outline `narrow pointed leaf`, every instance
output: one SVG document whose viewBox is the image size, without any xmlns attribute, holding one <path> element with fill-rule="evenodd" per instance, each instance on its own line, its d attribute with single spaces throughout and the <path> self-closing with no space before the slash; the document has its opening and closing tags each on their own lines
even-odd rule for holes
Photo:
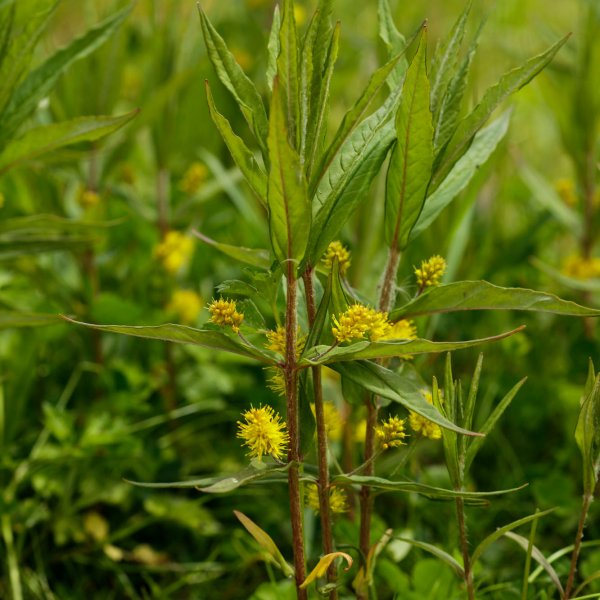
<svg viewBox="0 0 600 600">
<path fill-rule="evenodd" d="M 386 239 L 389 244 L 401 250 L 407 245 L 409 235 L 421 212 L 430 178 L 433 161 L 433 137 L 432 116 L 430 110 L 430 91 L 426 68 L 426 37 L 425 32 L 420 41 L 419 48 L 407 73 L 403 88 L 402 98 L 396 120 L 396 129 L 397 141 L 391 156 L 387 175 L 385 213 L 385 223 Z"/>
<path fill-rule="evenodd" d="M 211 117 L 229 150 L 232 157 L 245 178 L 247 182 L 262 204 L 266 206 L 267 188 L 267 176 L 256 160 L 255 156 L 248 148 L 242 139 L 234 133 L 229 122 L 216 108 L 208 82 L 206 82 L 206 90 L 209 109 Z"/>
<path fill-rule="evenodd" d="M 547 293 L 521 288 L 509 288 L 497 286 L 485 281 L 462 281 L 432 288 L 405 305 L 394 310 L 390 315 L 390 319 L 394 321 L 403 318 L 413 318 L 421 315 L 470 310 L 516 310 L 544 312 L 568 316 L 600 316 L 600 309 L 588 308 Z"/>
<path fill-rule="evenodd" d="M 200 13 L 203 34 L 209 57 L 221 81 L 234 97 L 251 129 L 254 133 L 261 149 L 266 152 L 266 141 L 268 133 L 268 123 L 265 108 L 261 97 L 252 81 L 246 75 L 235 59 L 222 38 L 215 29 L 201 8 Z"/>
<path fill-rule="evenodd" d="M 430 353 L 448 352 L 467 348 L 482 344 L 500 340 L 513 335 L 522 331 L 523 326 L 514 330 L 494 336 L 471 340 L 455 342 L 439 342 L 422 339 L 406 340 L 396 342 L 392 341 L 379 341 L 375 342 L 363 341 L 346 346 L 339 346 L 327 352 L 328 346 L 317 346 L 305 354 L 300 364 L 328 364 L 341 361 L 361 360 Z"/>
<path fill-rule="evenodd" d="M 352 567 L 353 561 L 352 557 L 346 553 L 338 551 L 326 555 L 321 558 L 315 567 L 300 586 L 300 589 L 304 589 L 317 579 L 324 576 L 330 566 L 336 558 L 343 558 L 347 564 L 345 571 L 347 571 Z"/>
<path fill-rule="evenodd" d="M 598 462 L 600 454 L 600 373 L 596 378 L 592 387 L 583 399 L 575 432 L 575 440 L 582 454 L 583 470 L 583 486 L 585 494 L 593 494 L 597 482 L 598 474 Z"/>
<path fill-rule="evenodd" d="M 508 532 L 518 527 L 526 524 L 532 521 L 552 513 L 555 509 L 550 509 L 543 511 L 539 511 L 533 514 L 515 521 L 497 529 L 497 530 L 485 538 L 475 549 L 471 558 L 471 564 L 475 565 L 478 560 L 488 547 Z"/>
<path fill-rule="evenodd" d="M 268 270 L 272 262 L 269 251 L 262 249 L 254 249 L 235 246 L 218 242 L 212 239 L 198 231 L 193 231 L 194 235 L 206 243 L 216 248 L 224 254 L 244 263 L 264 270 Z"/>
<path fill-rule="evenodd" d="M 389 0 L 378 0 L 379 37 L 383 42 L 387 49 L 389 58 L 402 54 L 401 58 L 393 65 L 388 82 L 391 90 L 399 85 L 408 67 L 408 64 L 404 54 L 406 47 L 406 41 L 404 37 L 398 30 L 394 22 L 390 7 Z"/>
<path fill-rule="evenodd" d="M 279 39 L 281 24 L 281 16 L 279 8 L 279 5 L 276 5 L 274 11 L 272 24 L 268 44 L 268 63 L 266 73 L 267 82 L 270 90 L 272 91 L 273 85 L 273 81 L 277 73 L 277 61 L 280 51 L 280 44 Z"/>
<path fill-rule="evenodd" d="M 277 74 L 279 81 L 280 94 L 284 111 L 286 127 L 289 136 L 289 140 L 293 147 L 297 147 L 297 137 L 300 118 L 299 91 L 299 64 L 297 31 L 293 4 L 293 0 L 283 0 L 282 21 L 280 31 L 280 51 L 277 63 Z"/>
<path fill-rule="evenodd" d="M 138 110 L 118 117 L 93 116 L 89 117 L 82 117 L 60 123 L 44 126 L 29 130 L 21 137 L 7 144 L 0 155 L 0 175 L 17 165 L 59 148 L 77 143 L 95 141 L 121 128 L 138 114 Z"/>
<path fill-rule="evenodd" d="M 402 537 L 396 537 L 396 539 L 428 552 L 452 568 L 459 578 L 464 578 L 464 568 L 449 554 L 436 546 L 420 541 Z"/>
<path fill-rule="evenodd" d="M 410 241 L 414 240 L 418 235 L 428 228 L 431 223 L 436 219 L 444 208 L 467 186 L 479 169 L 489 158 L 508 131 L 510 112 L 507 111 L 498 119 L 482 130 L 476 135 L 470 148 L 453 167 L 451 171 L 439 187 L 431 194 L 426 199 L 420 216 L 410 235 Z"/>
<path fill-rule="evenodd" d="M 307 194 L 306 183 L 301 168 L 298 154 L 289 143 L 288 131 L 280 94 L 280 87 L 276 78 L 274 85 L 271 107 L 270 123 L 268 143 L 270 164 L 271 165 L 268 182 L 269 227 L 272 245 L 276 258 L 281 262 L 289 260 L 299 263 L 304 256 L 311 227 L 311 209 Z"/>
<path fill-rule="evenodd" d="M 137 326 L 101 325 L 82 322 L 69 318 L 63 317 L 66 321 L 101 331 L 164 341 L 201 346 L 253 358 L 268 364 L 276 364 L 275 355 L 271 356 L 268 352 L 247 345 L 237 338 L 215 330 L 202 330 L 176 324 L 167 324 L 155 326 Z"/>
<path fill-rule="evenodd" d="M 74 62 L 87 56 L 108 39 L 117 29 L 131 10 L 131 5 L 119 11 L 88 31 L 82 36 L 76 39 L 66 47 L 57 52 L 34 70 L 30 72 L 14 93 L 0 121 L 0 137 L 5 139 L 10 137 L 37 107 L 40 100 L 47 96 L 54 86 L 63 72 Z"/>
<path fill-rule="evenodd" d="M 426 401 L 420 387 L 411 380 L 372 362 L 360 360 L 348 363 L 342 362 L 332 363 L 330 367 L 345 377 L 376 395 L 398 403 L 435 423 L 441 427 L 450 429 L 464 435 L 477 436 L 481 434 L 466 430 L 456 425 L 441 415 L 438 410 Z"/>
</svg>

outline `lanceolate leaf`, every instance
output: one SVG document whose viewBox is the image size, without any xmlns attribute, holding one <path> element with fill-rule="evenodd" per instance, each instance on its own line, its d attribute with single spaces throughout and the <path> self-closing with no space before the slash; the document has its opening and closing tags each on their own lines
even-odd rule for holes
<svg viewBox="0 0 600 600">
<path fill-rule="evenodd" d="M 352 557 L 346 553 L 342 552 L 334 552 L 321 557 L 321 558 L 315 567 L 300 586 L 301 590 L 307 588 L 311 583 L 324 576 L 330 566 L 335 560 L 337 558 L 343 558 L 346 562 L 348 566 L 344 569 L 347 571 L 351 568 L 353 561 Z"/>
<path fill-rule="evenodd" d="M 281 99 L 285 109 L 286 125 L 290 142 L 295 149 L 297 146 L 297 139 L 300 116 L 299 96 L 298 87 L 299 81 L 298 58 L 298 44 L 296 23 L 293 4 L 293 0 L 283 0 L 282 22 L 280 32 L 280 52 L 277 62 L 277 72 L 279 83 Z"/>
<path fill-rule="evenodd" d="M 270 164 L 268 188 L 269 226 L 272 245 L 276 258 L 281 262 L 289 260 L 299 263 L 304 256 L 311 227 L 311 209 L 307 194 L 306 184 L 302 171 L 298 154 L 290 145 L 278 80 L 275 79 L 271 107 L 268 144 Z"/>
<path fill-rule="evenodd" d="M 265 351 L 249 346 L 241 341 L 222 332 L 213 330 L 201 330 L 177 324 L 167 324 L 155 326 L 136 326 L 102 325 L 80 322 L 63 316 L 67 321 L 104 332 L 116 333 L 139 337 L 200 346 L 253 358 L 267 364 L 276 364 L 275 358 Z"/>
<path fill-rule="evenodd" d="M 411 480 L 395 481 L 373 476 L 349 475 L 337 475 L 332 478 L 332 483 L 339 484 L 352 484 L 371 487 L 377 489 L 400 492 L 421 494 L 435 499 L 448 500 L 456 498 L 461 498 L 476 502 L 491 497 L 511 493 L 522 490 L 525 486 L 503 490 L 487 492 L 479 492 L 452 490 L 422 484 Z"/>
<path fill-rule="evenodd" d="M 394 321 L 403 318 L 412 318 L 420 315 L 451 312 L 467 310 L 519 310 L 545 312 L 569 316 L 600 316 L 600 309 L 588 308 L 569 301 L 563 300 L 551 294 L 522 288 L 507 288 L 497 286 L 485 281 L 463 281 L 432 288 L 407 304 L 394 310 L 390 315 L 390 319 Z"/>
<path fill-rule="evenodd" d="M 218 242 L 197 231 L 193 231 L 194 235 L 206 243 L 214 247 L 223 253 L 239 261 L 264 270 L 268 270 L 272 262 L 269 251 L 261 249 L 253 249 L 235 246 Z"/>
<path fill-rule="evenodd" d="M 399 85 L 408 67 L 407 61 L 403 53 L 406 47 L 406 41 L 404 37 L 398 30 L 395 25 L 388 0 L 378 0 L 379 37 L 387 47 L 389 58 L 402 54 L 400 60 L 394 63 L 388 82 L 391 90 Z"/>
<path fill-rule="evenodd" d="M 223 39 L 214 28 L 200 7 L 200 15 L 204 37 L 209 57 L 221 81 L 234 97 L 251 129 L 255 135 L 258 143 L 266 156 L 266 141 L 268 133 L 268 123 L 265 108 L 259 93 L 253 83 L 245 74 L 226 45 Z"/>
<path fill-rule="evenodd" d="M 331 364 L 331 368 L 350 380 L 371 392 L 381 397 L 401 404 L 406 408 L 426 418 L 442 427 L 467 435 L 476 436 L 481 434 L 466 430 L 454 424 L 440 414 L 438 410 L 426 401 L 421 388 L 411 380 L 370 361 L 359 360 L 348 363 L 340 362 Z"/>
<path fill-rule="evenodd" d="M 41 99 L 49 93 L 56 83 L 61 74 L 75 61 L 87 56 L 110 37 L 120 25 L 131 9 L 131 5 L 113 15 L 75 40 L 68 46 L 58 51 L 40 66 L 31 72 L 16 90 L 7 107 L 0 122 L 0 138 L 8 139 L 35 109 Z"/>
<path fill-rule="evenodd" d="M 430 91 L 426 68 L 426 33 L 420 40 L 419 48 L 407 73 L 403 88 L 402 98 L 396 120 L 396 129 L 397 141 L 391 156 L 387 177 L 385 211 L 385 226 L 387 243 L 402 250 L 407 244 L 409 235 L 419 216 L 424 202 L 433 163 L 433 139 L 432 116 L 430 110 Z"/>
<path fill-rule="evenodd" d="M 77 143 L 97 140 L 117 130 L 135 117 L 138 111 L 117 117 L 107 117 L 101 116 L 83 117 L 55 124 L 40 127 L 27 131 L 22 137 L 9 143 L 0 154 L 0 174 L 4 173 L 15 166 L 21 163 L 62 147 Z"/>
<path fill-rule="evenodd" d="M 276 5 L 274 11 L 272 24 L 268 44 L 268 62 L 266 74 L 268 86 L 272 92 L 273 82 L 277 72 L 277 61 L 280 51 L 280 44 L 279 39 L 281 24 L 281 16 L 279 8 L 279 5 Z"/>
<path fill-rule="evenodd" d="M 224 116 L 220 114 L 216 108 L 208 82 L 206 82 L 206 90 L 209 109 L 212 119 L 228 148 L 234 160 L 251 188 L 264 206 L 267 202 L 267 177 L 261 166 L 257 162 L 253 154 L 248 148 L 242 139 L 234 133 L 229 122 Z"/>
<path fill-rule="evenodd" d="M 508 131 L 510 113 L 507 111 L 498 119 L 477 134 L 470 148 L 454 166 L 441 185 L 431 194 L 426 199 L 422 211 L 416 224 L 410 234 L 410 241 L 414 240 L 418 235 L 428 228 L 431 223 L 438 217 L 441 212 L 468 184 L 476 173 L 480 166 L 486 162 Z"/>
<path fill-rule="evenodd" d="M 564 37 L 543 53 L 529 60 L 521 66 L 503 75 L 497 84 L 488 89 L 480 102 L 470 114 L 466 116 L 460 125 L 448 149 L 443 155 L 439 164 L 436 168 L 436 172 L 433 183 L 434 189 L 439 185 L 452 166 L 464 153 L 476 133 L 485 123 L 497 107 L 508 97 L 531 81 L 553 58 L 569 37 L 570 34 Z"/>
<path fill-rule="evenodd" d="M 464 570 L 457 560 L 449 554 L 436 546 L 425 542 L 402 537 L 396 537 L 396 539 L 428 552 L 449 566 L 454 570 L 458 577 L 463 578 L 464 576 Z"/>
<path fill-rule="evenodd" d="M 329 351 L 327 346 L 319 346 L 311 349 L 303 358 L 302 364 L 328 364 L 343 361 L 371 359 L 429 353 L 449 352 L 503 339 L 521 331 L 524 328 L 520 328 L 495 336 L 473 340 L 457 342 L 437 342 L 421 339 L 398 341 L 384 341 L 372 342 L 364 341 L 355 343 L 348 346 L 339 346 Z"/>
<path fill-rule="evenodd" d="M 593 381 L 593 385 L 584 398 L 581 407 L 575 433 L 575 439 L 582 455 L 583 467 L 583 485 L 585 494 L 593 494 L 597 482 L 600 452 L 600 373 Z"/>
</svg>

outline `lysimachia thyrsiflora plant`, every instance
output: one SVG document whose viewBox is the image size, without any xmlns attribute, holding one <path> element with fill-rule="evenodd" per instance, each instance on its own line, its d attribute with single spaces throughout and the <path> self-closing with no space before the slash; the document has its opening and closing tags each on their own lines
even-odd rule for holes
<svg viewBox="0 0 600 600">
<path fill-rule="evenodd" d="M 465 93 L 477 39 L 462 51 L 470 5 L 428 61 L 427 27 L 423 25 L 407 39 L 395 28 L 388 0 L 379 0 L 380 36 L 389 58 L 375 73 L 333 133 L 328 130 L 331 83 L 339 48 L 340 24 L 332 24 L 333 0 L 321 0 L 304 33 L 298 32 L 292 0 L 284 0 L 275 10 L 268 46 L 267 97 L 247 77 L 201 7 L 200 16 L 207 51 L 219 79 L 235 99 L 252 135 L 249 146 L 215 105 L 209 81 L 205 84 L 211 117 L 264 214 L 264 237 L 270 249 L 252 249 L 220 243 L 197 232 L 200 238 L 245 266 L 249 281 L 226 281 L 209 307 L 211 318 L 203 329 L 168 324 L 154 327 L 91 325 L 99 330 L 203 346 L 252 358 L 269 369 L 269 385 L 286 398 L 284 418 L 268 406 L 248 406 L 237 429 L 252 461 L 242 473 L 170 484 L 146 484 L 151 486 L 194 487 L 205 493 L 224 493 L 258 482 L 288 482 L 293 554 L 293 568 L 270 537 L 244 514 L 237 516 L 263 549 L 267 560 L 295 579 L 298 598 L 307 598 L 309 586 L 326 576 L 327 583 L 319 592 L 333 599 L 353 588 L 358 598 L 372 597 L 375 561 L 392 532 L 376 542 L 370 533 L 375 489 L 415 493 L 456 503 L 464 564 L 449 555 L 442 555 L 464 578 L 469 597 L 475 595 L 463 511 L 465 502 L 479 503 L 496 492 L 465 491 L 465 483 L 471 463 L 484 438 L 520 387 L 513 388 L 490 416 L 481 433 L 472 430 L 480 363 L 466 401 L 447 366 L 443 398 L 435 384 L 431 393 L 407 360 L 419 354 L 446 352 L 490 342 L 517 333 L 519 329 L 481 339 L 445 342 L 417 338 L 414 317 L 464 310 L 528 310 L 583 317 L 600 316 L 600 312 L 533 290 L 498 287 L 485 281 L 441 282 L 446 262 L 436 255 L 416 269 L 414 291 L 407 301 L 397 302 L 397 281 L 401 255 L 467 185 L 506 135 L 510 114 L 507 110 L 488 122 L 506 99 L 536 76 L 555 56 L 566 38 L 501 77 L 473 108 L 466 106 Z M 338 240 L 347 221 L 361 203 L 370 202 L 369 189 L 387 159 L 384 229 L 388 256 L 378 290 L 354 290 L 345 275 L 350 253 Z M 404 478 L 376 477 L 377 458 L 407 444 L 407 415 L 416 441 L 421 436 L 442 439 L 453 489 L 437 488 Z M 361 464 L 335 472 L 328 451 L 331 407 L 323 400 L 323 368 L 339 373 L 347 414 L 367 414 Z M 360 528 L 353 567 L 351 554 L 336 550 L 331 517 L 357 498 Z M 319 513 L 322 539 L 321 558 L 306 554 L 303 524 L 304 496 Z M 334 559 L 345 558 L 352 575 L 338 575 Z M 383 406 L 396 408 L 390 417 L 378 414 Z M 316 466 L 304 459 L 316 455 Z"/>
</svg>

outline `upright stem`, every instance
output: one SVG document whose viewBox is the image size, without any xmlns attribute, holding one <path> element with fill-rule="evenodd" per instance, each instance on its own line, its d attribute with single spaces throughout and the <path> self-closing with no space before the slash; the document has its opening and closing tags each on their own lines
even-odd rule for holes
<svg viewBox="0 0 600 600">
<path fill-rule="evenodd" d="M 334 552 L 334 545 L 332 529 L 330 503 L 330 490 L 327 437 L 323 401 L 321 366 L 312 367 L 317 438 L 317 451 L 319 482 L 318 489 L 323 551 L 325 555 Z M 316 301 L 313 283 L 313 270 L 307 270 L 303 276 L 306 296 L 309 327 L 313 326 L 316 315 Z M 337 570 L 333 562 L 327 572 L 328 583 L 335 583 L 337 579 Z M 329 593 L 330 600 L 337 600 L 338 596 L 336 588 Z"/>
<path fill-rule="evenodd" d="M 584 213 L 583 226 L 583 234 L 581 240 L 581 254 L 583 259 L 590 259 L 593 246 L 595 241 L 594 236 L 595 230 L 594 225 L 595 185 L 596 162 L 595 157 L 595 149 L 593 145 L 586 153 L 586 157 L 584 169 L 581 178 L 581 182 L 583 190 Z M 590 339 L 594 337 L 595 321 L 588 317 L 584 319 L 584 329 L 586 337 Z M 591 292 L 587 291 L 583 295 L 583 300 L 584 304 L 589 305 L 592 300 L 592 296 Z"/>
<path fill-rule="evenodd" d="M 13 600 L 22 600 L 23 596 L 16 553 L 13 536 L 12 526 L 9 514 L 4 514 L 1 519 L 2 535 L 6 549 L 7 565 L 9 573 L 9 577 Z"/>
<path fill-rule="evenodd" d="M 573 587 L 575 574 L 577 569 L 577 564 L 582 542 L 585 523 L 590 506 L 593 499 L 593 494 L 588 493 L 584 495 L 580 517 L 573 551 L 571 559 L 570 569 L 564 596 L 562 600 L 569 600 Z"/>
<path fill-rule="evenodd" d="M 475 600 L 474 586 L 468 544 L 464 506 L 464 500 L 461 498 L 456 498 L 456 507 L 459 530 L 461 551 L 463 559 L 464 575 L 464 579 L 466 586 L 469 600 Z"/>
<path fill-rule="evenodd" d="M 296 356 L 297 308 L 297 281 L 295 275 L 295 268 L 292 262 L 288 262 L 287 271 L 286 327 L 286 357 L 284 372 L 287 406 L 287 422 L 289 437 L 288 462 L 292 463 L 288 471 L 288 478 L 291 522 L 294 554 L 295 575 L 298 600 L 307 600 L 307 590 L 299 588 L 306 578 L 306 571 L 304 551 L 303 526 L 299 474 L 300 451 L 298 407 L 298 396 Z"/>
<path fill-rule="evenodd" d="M 379 307 L 381 311 L 388 312 L 393 305 L 395 298 L 395 284 L 400 258 L 400 254 L 395 243 L 390 247 L 388 258 L 381 289 Z M 367 422 L 364 459 L 367 465 L 364 471 L 365 477 L 374 475 L 375 464 L 372 459 L 375 451 L 375 428 L 377 423 L 378 413 L 376 398 L 370 394 L 364 399 L 367 412 Z M 373 498 L 369 487 L 363 486 L 360 493 L 360 509 L 361 515 L 360 524 L 359 547 L 364 556 L 368 556 L 370 548 L 371 528 L 371 519 L 373 504 Z"/>
</svg>

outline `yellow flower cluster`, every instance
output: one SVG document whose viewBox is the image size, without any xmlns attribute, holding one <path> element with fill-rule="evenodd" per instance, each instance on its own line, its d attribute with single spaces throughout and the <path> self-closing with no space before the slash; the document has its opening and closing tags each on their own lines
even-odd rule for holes
<svg viewBox="0 0 600 600">
<path fill-rule="evenodd" d="M 439 285 L 442 277 L 446 269 L 446 261 L 440 255 L 435 255 L 430 258 L 422 262 L 420 268 L 415 268 L 415 273 L 419 287 L 422 289 Z"/>
<path fill-rule="evenodd" d="M 175 291 L 172 295 L 169 303 L 167 306 L 167 311 L 176 315 L 183 323 L 191 323 L 195 322 L 202 308 L 203 304 L 201 297 L 195 292 L 191 290 L 180 289 Z"/>
<path fill-rule="evenodd" d="M 261 460 L 263 455 L 270 455 L 277 460 L 283 459 L 290 438 L 286 430 L 286 424 L 270 406 L 261 406 L 257 408 L 251 408 L 242 415 L 245 422 L 237 421 L 238 428 L 237 437 L 244 440 L 244 445 L 250 449 L 248 456 Z"/>
<path fill-rule="evenodd" d="M 286 328 L 283 326 L 277 326 L 275 330 L 266 330 L 267 343 L 268 341 L 266 348 L 285 356 L 286 348 Z M 296 357 L 298 358 L 303 351 L 306 340 L 306 336 L 297 335 L 296 342 Z"/>
<path fill-rule="evenodd" d="M 241 313 L 237 312 L 237 307 L 235 301 L 231 300 L 219 299 L 212 301 L 208 308 L 211 316 L 209 321 L 221 326 L 230 326 L 235 333 L 239 332 L 240 327 L 245 316 Z"/>
<path fill-rule="evenodd" d="M 328 269 L 332 268 L 335 259 L 338 259 L 340 274 L 344 275 L 349 267 L 351 263 L 350 253 L 346 247 L 339 241 L 334 241 L 329 244 L 323 260 L 325 265 Z"/>
<path fill-rule="evenodd" d="M 577 204 L 577 197 L 576 193 L 575 184 L 573 180 L 568 178 L 563 178 L 556 180 L 554 186 L 556 191 L 565 204 L 572 207 Z"/>
<path fill-rule="evenodd" d="M 360 304 L 354 304 L 337 318 L 333 316 L 333 323 L 332 332 L 338 343 L 349 342 L 355 339 L 363 339 L 367 334 L 371 341 L 375 341 L 384 339 L 390 328 L 390 324 L 387 318 L 387 313 L 376 310 Z"/>
<path fill-rule="evenodd" d="M 329 439 L 333 441 L 339 441 L 342 436 L 343 425 L 344 421 L 334 402 L 330 401 L 325 401 L 323 404 L 323 409 L 326 433 Z M 316 416 L 315 405 L 311 403 L 311 412 Z"/>
<path fill-rule="evenodd" d="M 82 208 L 92 208 L 96 206 L 100 203 L 101 199 L 100 195 L 95 191 L 90 189 L 86 189 L 82 188 L 79 193 L 77 200 Z"/>
<path fill-rule="evenodd" d="M 285 396 L 286 392 L 286 388 L 284 374 L 282 369 L 277 367 L 268 369 L 266 370 L 270 375 L 267 381 L 267 387 L 271 390 L 277 394 L 281 396 Z"/>
<path fill-rule="evenodd" d="M 348 508 L 346 492 L 338 487 L 332 486 L 329 493 L 330 510 L 333 513 L 339 514 L 347 512 Z M 314 511 L 319 513 L 320 507 L 318 489 L 317 484 L 310 484 L 307 486 L 306 505 Z"/>
<path fill-rule="evenodd" d="M 208 169 L 204 164 L 197 162 L 193 162 L 188 168 L 184 174 L 179 186 L 180 190 L 186 194 L 191 195 L 195 194 L 206 180 L 208 176 Z"/>
<path fill-rule="evenodd" d="M 404 420 L 399 418 L 396 416 L 390 417 L 387 420 L 382 422 L 379 426 L 375 427 L 375 435 L 384 451 L 390 448 L 398 447 L 405 444 L 404 439 L 406 436 L 404 425 Z"/>
<path fill-rule="evenodd" d="M 412 340 L 417 338 L 417 329 L 412 320 L 402 319 L 390 325 L 390 326 L 386 334 L 381 339 L 387 340 L 398 339 L 407 339 Z"/>
<path fill-rule="evenodd" d="M 168 232 L 162 241 L 156 248 L 154 253 L 156 258 L 161 262 L 166 271 L 173 274 L 180 270 L 182 267 L 188 263 L 193 252 L 194 244 L 193 240 L 181 232 L 172 230 Z"/>
<path fill-rule="evenodd" d="M 568 276 L 577 279 L 585 280 L 593 278 L 600 278 L 600 258 L 596 257 L 586 258 L 576 255 L 572 255 L 565 260 L 562 267 L 562 272 Z"/>
<path fill-rule="evenodd" d="M 442 435 L 441 429 L 438 425 L 416 413 L 411 411 L 409 417 L 409 424 L 413 430 L 423 436 L 433 440 L 437 440 L 441 439 Z M 429 404 L 433 404 L 433 400 L 431 392 L 423 390 L 422 393 L 424 397 Z"/>
</svg>

